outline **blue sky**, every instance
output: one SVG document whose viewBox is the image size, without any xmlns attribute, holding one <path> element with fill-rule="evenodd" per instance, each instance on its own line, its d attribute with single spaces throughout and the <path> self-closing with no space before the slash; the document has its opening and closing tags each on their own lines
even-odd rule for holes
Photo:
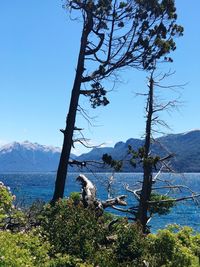
<svg viewBox="0 0 200 267">
<path fill-rule="evenodd" d="M 1 35 L 0 52 L 0 144 L 15 141 L 22 141 L 27 140 L 48 145 L 62 146 L 62 135 L 58 130 L 64 127 L 75 70 L 77 55 L 80 42 L 80 24 L 69 19 L 68 15 L 62 8 L 62 2 L 58 0 L 14 0 L 10 1 L 1 0 L 0 7 L 0 31 Z M 200 107 L 199 103 L 200 99 L 199 81 L 200 73 L 200 55 L 199 51 L 200 37 L 200 18 L 199 14 L 200 6 L 199 0 L 187 1 L 177 0 L 178 22 L 184 26 L 185 30 L 184 36 L 177 41 L 177 49 L 172 55 L 174 63 L 161 66 L 161 70 L 166 71 L 171 70 L 176 71 L 175 75 L 168 80 L 169 84 L 187 84 L 181 92 L 181 99 L 183 103 L 178 112 L 162 115 L 172 129 L 173 133 L 184 132 L 193 129 L 200 128 Z M 85 136 L 91 139 L 91 144 L 99 144 L 104 143 L 110 146 L 120 140 L 124 141 L 131 137 L 141 137 L 144 132 L 144 98 L 135 96 L 136 92 L 145 90 L 146 74 L 137 71 L 131 72 L 126 70 L 121 73 L 124 83 L 118 84 L 114 90 L 109 93 L 110 105 L 93 110 L 88 107 L 87 98 L 81 102 L 88 109 L 90 116 L 95 118 L 92 122 L 93 128 L 78 115 L 77 126 L 83 127 Z M 77 153 L 84 151 L 81 147 L 77 147 Z M 175 98 L 176 94 L 170 92 L 169 97 Z"/>
</svg>

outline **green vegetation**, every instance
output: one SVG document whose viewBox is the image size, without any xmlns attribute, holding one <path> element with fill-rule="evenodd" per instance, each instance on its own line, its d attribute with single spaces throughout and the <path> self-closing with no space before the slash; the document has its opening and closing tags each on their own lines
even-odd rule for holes
<svg viewBox="0 0 200 267">
<path fill-rule="evenodd" d="M 33 204 L 29 211 L 25 211 L 18 213 L 18 220 L 13 224 L 11 219 L 19 211 L 14 204 L 14 198 L 9 190 L 1 182 L 0 189 L 0 244 L 0 267 L 42 267 L 93 267 L 97 266 L 102 267 L 141 267 L 147 265 L 154 267 L 195 267 L 200 266 L 200 234 L 194 233 L 191 228 L 187 227 L 171 226 L 154 234 L 144 235 L 140 226 L 134 223 L 130 223 L 126 218 L 116 218 L 109 214 L 105 213 L 99 216 L 94 209 L 84 208 L 79 193 L 73 193 L 69 199 L 60 200 L 53 206 L 47 204 L 43 205 Z"/>
<path fill-rule="evenodd" d="M 168 196 L 159 194 L 157 193 L 151 193 L 150 201 L 154 202 L 149 205 L 149 210 L 150 214 L 154 214 L 156 213 L 160 215 L 165 215 L 169 213 L 171 208 L 175 206 L 176 202 L 175 204 L 175 200 Z M 162 202 L 162 201 L 166 201 L 167 202 Z"/>
<path fill-rule="evenodd" d="M 161 86 L 155 79 L 154 73 L 157 69 L 157 63 L 161 61 L 173 62 L 172 58 L 167 55 L 176 49 L 175 38 L 183 35 L 183 27 L 176 24 L 177 16 L 174 0 L 153 1 L 107 0 L 86 1 L 76 0 L 65 0 L 63 7 L 71 13 L 80 14 L 76 17 L 82 24 L 79 53 L 74 82 L 72 86 L 70 105 L 65 127 L 60 131 L 64 134 L 64 139 L 57 174 L 53 198 L 50 204 L 35 203 L 27 210 L 22 211 L 14 205 L 15 198 L 5 185 L 0 183 L 0 267 L 87 267 L 142 267 L 146 266 L 159 267 L 195 267 L 200 266 L 200 234 L 194 233 L 191 228 L 174 226 L 159 231 L 155 234 L 150 234 L 147 224 L 151 216 L 156 213 L 160 215 L 167 214 L 178 199 L 174 199 L 156 192 L 154 185 L 157 180 L 153 176 L 153 171 L 164 167 L 168 170 L 167 160 L 173 156 L 168 154 L 163 158 L 151 154 L 151 150 L 153 126 L 157 124 L 163 126 L 167 125 L 159 117 L 156 113 L 175 105 L 176 101 L 170 101 L 165 104 L 156 102 L 154 92 L 155 86 Z M 92 108 L 109 104 L 106 94 L 110 88 L 106 89 L 108 77 L 116 79 L 119 71 L 128 68 L 144 70 L 150 73 L 147 93 L 145 139 L 144 145 L 136 152 L 129 146 L 129 159 L 134 167 L 139 160 L 143 169 L 143 176 L 142 187 L 134 191 L 130 190 L 135 196 L 139 204 L 130 211 L 135 215 L 133 224 L 126 218 L 116 218 L 103 212 L 104 208 L 119 205 L 125 206 L 124 195 L 100 203 L 96 198 L 96 191 L 85 175 L 79 175 L 78 179 L 82 184 L 83 194 L 72 193 L 69 199 L 63 199 L 65 186 L 65 182 L 70 162 L 71 147 L 78 141 L 87 147 L 87 143 L 81 128 L 76 126 L 76 118 L 78 110 L 89 121 L 89 117 L 79 103 L 82 96 L 88 97 Z M 104 154 L 102 160 L 116 171 L 121 171 L 123 160 L 114 160 L 110 155 Z M 86 162 L 71 161 L 71 163 L 84 167 Z M 74 131 L 79 131 L 81 138 L 74 139 Z M 166 72 L 160 80 L 171 74 Z M 178 186 L 167 186 L 172 189 Z M 156 187 L 161 190 L 166 187 Z"/>
<path fill-rule="evenodd" d="M 47 263 L 49 259 L 48 255 L 48 251 L 50 246 L 48 243 L 43 241 L 35 231 L 29 232 L 30 233 L 23 232 L 13 233 L 9 231 L 0 231 L 0 241 L 1 245 L 0 250 L 0 266 L 11 267 L 22 267 L 29 266 L 31 267 L 36 266 L 40 267 L 41 266 L 48 266 Z"/>
</svg>

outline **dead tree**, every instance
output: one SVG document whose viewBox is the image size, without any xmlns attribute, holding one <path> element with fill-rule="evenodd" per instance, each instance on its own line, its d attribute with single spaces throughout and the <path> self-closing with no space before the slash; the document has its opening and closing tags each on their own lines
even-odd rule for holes
<svg viewBox="0 0 200 267">
<path fill-rule="evenodd" d="M 152 188 L 153 179 L 152 174 L 152 160 L 149 156 L 150 151 L 151 139 L 151 134 L 153 110 L 153 100 L 154 92 L 153 94 L 154 85 L 154 81 L 152 75 L 149 82 L 149 89 L 146 109 L 147 113 L 146 127 L 145 136 L 144 150 L 143 161 L 143 179 L 142 188 L 140 194 L 139 206 L 138 211 L 137 218 L 141 224 L 144 232 L 148 219 L 148 201 L 150 200 Z"/>
<path fill-rule="evenodd" d="M 189 199 L 196 199 L 199 195 L 191 191 L 188 187 L 181 185 L 174 185 L 167 181 L 162 181 L 159 177 L 162 170 L 171 171 L 169 164 L 170 160 L 174 155 L 170 153 L 163 157 L 159 155 L 153 155 L 151 150 L 152 144 L 155 140 L 152 134 L 157 130 L 153 127 L 160 125 L 163 126 L 167 126 L 167 124 L 159 118 L 159 112 L 165 111 L 169 109 L 177 106 L 179 102 L 178 100 L 168 101 L 165 103 L 157 103 L 155 100 L 156 95 L 154 91 L 156 87 L 159 87 L 167 89 L 178 87 L 181 86 L 163 86 L 155 79 L 154 70 L 153 70 L 150 76 L 149 80 L 147 97 L 146 112 L 146 125 L 145 134 L 144 145 L 136 154 L 142 164 L 143 172 L 142 187 L 138 189 L 134 190 L 130 190 L 130 188 L 126 187 L 127 190 L 133 193 L 136 198 L 138 202 L 138 206 L 135 209 L 135 220 L 139 222 L 141 225 L 144 233 L 148 232 L 147 224 L 151 218 L 152 214 L 158 212 L 159 214 L 163 214 L 167 213 L 172 206 L 177 202 Z M 173 198 L 167 195 L 172 191 L 172 189 L 184 189 L 189 191 L 190 195 L 179 198 Z M 159 194 L 158 190 L 168 189 L 168 193 L 165 195 Z M 164 183 L 163 186 L 158 187 L 154 186 L 157 181 L 161 181 Z M 160 168 L 159 172 L 153 178 L 153 172 L 157 170 L 158 166 Z M 162 76 L 161 80 L 171 75 L 171 73 L 168 73 Z M 155 66 L 156 69 L 156 63 Z"/>
<path fill-rule="evenodd" d="M 127 0 L 123 1 L 115 0 L 108 0 L 104 1 L 100 0 L 66 0 L 64 7 L 77 15 L 82 22 L 82 29 L 80 47 L 74 82 L 72 89 L 69 110 L 66 119 L 66 124 L 65 129 L 61 130 L 64 135 L 63 143 L 56 179 L 54 193 L 52 203 L 63 197 L 66 178 L 71 148 L 74 144 L 73 135 L 76 128 L 76 115 L 79 103 L 79 99 L 81 95 L 89 97 L 92 107 L 94 108 L 100 105 L 107 105 L 109 102 L 106 96 L 107 91 L 103 84 L 105 79 L 111 76 L 116 77 L 118 71 L 129 66 L 138 69 L 143 69 L 148 70 L 152 68 L 155 59 L 160 59 L 170 51 L 176 48 L 173 37 L 182 35 L 183 28 L 176 24 L 177 15 L 174 1 L 139 1 Z"/>
<path fill-rule="evenodd" d="M 96 188 L 94 185 L 85 175 L 81 174 L 75 179 L 80 182 L 82 187 L 82 201 L 85 207 L 95 208 L 100 216 L 107 207 L 112 207 L 115 205 L 126 206 L 127 204 L 125 200 L 126 196 L 127 195 L 121 195 L 117 197 L 113 198 L 110 198 L 105 201 L 98 200 L 96 196 Z"/>
<path fill-rule="evenodd" d="M 196 201 L 200 194 L 194 192 L 187 186 L 174 184 L 167 180 L 164 180 L 160 178 L 161 171 L 169 172 L 173 171 L 170 165 L 170 160 L 174 157 L 174 153 L 164 150 L 165 155 L 161 157 L 161 155 L 156 155 L 152 150 L 152 144 L 156 142 L 154 138 L 154 133 L 159 131 L 154 127 L 159 125 L 163 126 L 167 126 L 166 122 L 162 121 L 160 118 L 159 113 L 176 107 L 180 103 L 178 99 L 171 101 L 167 101 L 164 103 L 156 101 L 156 95 L 155 90 L 157 86 L 165 90 L 170 89 L 177 89 L 184 85 L 163 86 L 160 82 L 165 78 L 171 75 L 171 73 L 167 73 L 159 79 L 155 77 L 155 70 L 153 70 L 148 80 L 148 92 L 144 94 L 147 98 L 146 109 L 146 123 L 144 145 L 136 150 L 134 150 L 130 145 L 127 155 L 129 157 L 129 161 L 135 166 L 141 165 L 143 169 L 143 174 L 142 181 L 139 181 L 132 189 L 127 185 L 124 186 L 127 191 L 132 193 L 137 202 L 134 206 L 126 209 L 113 206 L 113 208 L 121 212 L 125 212 L 132 215 L 129 219 L 132 219 L 140 224 L 144 233 L 149 233 L 149 228 L 147 225 L 151 218 L 156 213 L 162 215 L 167 214 L 174 205 L 178 202 L 191 199 Z M 105 154 L 102 159 L 105 163 L 114 168 L 118 166 L 118 161 L 113 159 L 112 156 Z M 175 190 L 179 190 L 181 192 L 185 192 L 184 196 L 178 197 L 172 197 L 171 193 Z M 157 182 L 163 183 L 160 186 L 156 185 Z M 120 161 L 120 168 L 122 167 L 123 161 Z M 161 192 L 165 190 L 165 195 Z"/>
</svg>

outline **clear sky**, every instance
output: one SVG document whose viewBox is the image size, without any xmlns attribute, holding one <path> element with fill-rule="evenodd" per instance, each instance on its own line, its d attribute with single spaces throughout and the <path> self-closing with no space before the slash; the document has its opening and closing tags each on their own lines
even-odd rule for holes
<svg viewBox="0 0 200 267">
<path fill-rule="evenodd" d="M 62 8 L 62 0 L 0 0 L 0 32 L 1 36 L 0 49 L 0 144 L 15 141 L 22 141 L 27 140 L 47 145 L 62 146 L 62 135 L 58 130 L 64 127 L 75 70 L 78 50 L 80 42 L 80 25 L 75 21 L 70 21 L 67 14 Z M 175 70 L 176 74 L 168 80 L 169 84 L 187 84 L 181 92 L 183 103 L 178 112 L 174 112 L 164 117 L 173 130 L 172 133 L 184 132 L 193 129 L 200 128 L 200 92 L 199 88 L 200 68 L 200 1 L 196 0 L 189 1 L 177 0 L 178 22 L 184 26 L 185 30 L 184 36 L 177 41 L 177 49 L 172 55 L 175 63 L 165 65 L 165 70 Z M 85 136 L 91 139 L 92 144 L 104 143 L 111 146 L 118 141 L 125 141 L 131 137 L 141 137 L 144 132 L 144 98 L 134 96 L 137 91 L 145 90 L 145 75 L 139 72 L 127 71 L 122 72 L 122 76 L 125 82 L 117 85 L 114 91 L 109 93 L 110 105 L 92 110 L 87 104 L 87 98 L 83 101 L 91 116 L 96 118 L 92 121 L 95 127 L 90 126 L 79 115 L 77 126 L 83 127 Z M 77 153 L 84 151 L 77 146 Z"/>
</svg>

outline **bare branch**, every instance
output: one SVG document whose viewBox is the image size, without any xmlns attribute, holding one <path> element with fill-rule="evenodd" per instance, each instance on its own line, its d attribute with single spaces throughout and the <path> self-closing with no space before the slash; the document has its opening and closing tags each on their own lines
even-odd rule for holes
<svg viewBox="0 0 200 267">
<path fill-rule="evenodd" d="M 113 205 L 112 208 L 116 210 L 121 212 L 128 213 L 135 215 L 136 215 L 137 212 L 132 209 L 128 208 L 130 209 L 125 209 L 117 207 Z M 132 217 L 131 219 L 133 219 Z"/>
<path fill-rule="evenodd" d="M 111 199 L 105 200 L 107 201 L 102 201 L 102 204 L 104 209 L 108 207 L 112 207 L 113 205 L 117 205 L 126 206 L 127 204 L 127 203 L 124 199 L 128 196 L 124 195 L 122 195 Z"/>
<path fill-rule="evenodd" d="M 155 183 L 161 173 L 161 172 L 163 168 L 163 166 L 161 166 L 161 167 L 157 174 L 152 178 L 152 182 Z"/>
<path fill-rule="evenodd" d="M 126 184 L 125 188 L 127 191 L 133 193 L 137 200 L 139 201 L 140 199 L 140 194 L 139 196 L 138 192 L 141 192 L 141 188 L 134 190 L 130 189 L 128 184 L 127 186 Z"/>
</svg>

